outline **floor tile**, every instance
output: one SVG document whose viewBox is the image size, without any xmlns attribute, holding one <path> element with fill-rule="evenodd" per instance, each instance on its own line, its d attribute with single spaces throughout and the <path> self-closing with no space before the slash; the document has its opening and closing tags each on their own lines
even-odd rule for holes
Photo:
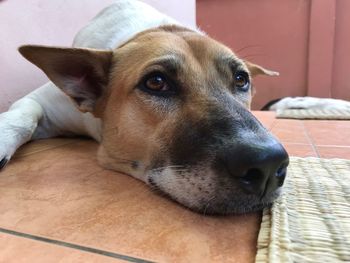
<svg viewBox="0 0 350 263">
<path fill-rule="evenodd" d="M 273 127 L 273 123 L 274 124 L 276 120 L 275 116 L 275 112 L 269 111 L 252 111 L 253 115 L 269 130 Z"/>
<path fill-rule="evenodd" d="M 304 121 L 304 124 L 311 138 L 315 145 L 327 145 L 346 146 L 350 146 L 350 121 L 325 121 L 320 120 L 316 121 Z"/>
<path fill-rule="evenodd" d="M 78 263 L 83 263 L 87 262 L 96 263 L 109 263 L 128 262 L 116 258 L 112 258 L 82 251 L 47 243 L 6 234 L 0 233 L 0 245 L 1 249 L 0 256 L 0 262 L 13 263 L 29 263 L 27 262 L 44 263 L 52 262 L 59 263 L 71 262 Z"/>
<path fill-rule="evenodd" d="M 317 157 L 317 154 L 311 144 L 299 144 L 287 143 L 283 143 L 284 146 L 290 156 L 305 157 Z"/>
<path fill-rule="evenodd" d="M 325 158 L 337 158 L 350 159 L 350 147 L 346 147 L 328 146 L 317 146 L 317 149 L 320 155 L 320 157 Z"/>
<path fill-rule="evenodd" d="M 97 144 L 91 141 L 81 141 L 13 160 L 0 175 L 0 227 L 17 231 L 51 238 L 139 258 L 161 262 L 254 262 L 257 237 L 261 215 L 257 213 L 238 216 L 204 216 L 194 213 L 156 193 L 143 183 L 123 174 L 105 170 L 98 166 L 95 155 Z"/>
<path fill-rule="evenodd" d="M 308 137 L 304 127 L 301 121 L 299 120 L 286 120 L 278 119 L 274 124 L 271 131 L 281 142 L 286 143 L 310 144 L 310 141 Z"/>
</svg>

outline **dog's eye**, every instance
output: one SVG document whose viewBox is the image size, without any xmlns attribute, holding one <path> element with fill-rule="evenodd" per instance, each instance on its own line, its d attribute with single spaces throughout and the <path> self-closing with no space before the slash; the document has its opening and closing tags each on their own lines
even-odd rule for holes
<svg viewBox="0 0 350 263">
<path fill-rule="evenodd" d="M 235 87 L 241 91 L 245 91 L 244 92 L 248 91 L 250 86 L 249 77 L 247 73 L 242 71 L 240 71 L 236 73 L 234 77 L 235 85 Z"/>
<path fill-rule="evenodd" d="M 143 91 L 149 94 L 156 96 L 160 96 L 164 97 L 174 95 L 176 92 L 175 86 L 171 84 L 171 83 L 164 74 L 160 73 L 153 73 L 153 74 L 146 76 L 138 87 Z"/>
<path fill-rule="evenodd" d="M 145 82 L 145 87 L 153 91 L 165 91 L 169 90 L 169 86 L 164 78 L 160 75 L 156 75 L 149 77 Z"/>
</svg>

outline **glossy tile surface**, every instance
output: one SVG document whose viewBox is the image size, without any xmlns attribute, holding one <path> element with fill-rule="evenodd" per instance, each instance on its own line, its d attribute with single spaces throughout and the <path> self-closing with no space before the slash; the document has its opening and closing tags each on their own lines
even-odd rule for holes
<svg viewBox="0 0 350 263">
<path fill-rule="evenodd" d="M 307 144 L 286 143 L 285 143 L 283 143 L 284 146 L 286 150 L 289 154 L 290 156 L 307 157 L 318 157 L 318 155 L 313 145 Z"/>
<path fill-rule="evenodd" d="M 22 147 L 5 170 L 0 172 L 0 247 L 0 262 L 24 262 L 25 258 L 33 262 L 82 262 L 119 262 L 121 259 L 101 255 L 97 253 L 90 253 L 77 248 L 71 248 L 4 233 L 1 229 L 11 230 L 30 235 L 37 236 L 90 248 L 127 257 L 124 262 L 135 260 L 135 262 L 149 261 L 166 262 L 254 262 L 256 242 L 260 221 L 260 213 L 237 216 L 205 216 L 194 213 L 152 191 L 149 187 L 129 176 L 103 169 L 97 163 L 95 154 L 98 145 L 93 141 L 81 139 L 51 139 L 30 143 Z M 290 155 L 305 157 L 310 156 L 317 156 L 333 158 L 350 158 L 348 142 L 350 122 L 335 122 L 284 120 L 276 120 L 273 113 L 265 112 L 254 112 L 258 119 L 281 140 Z"/>
<path fill-rule="evenodd" d="M 66 263 L 70 262 L 79 263 L 111 263 L 126 262 L 126 261 L 119 259 L 82 251 L 56 245 L 16 236 L 0 233 L 0 262 L 13 263 L 29 263 L 27 262 L 44 263 L 52 262 L 59 263 Z"/>
<path fill-rule="evenodd" d="M 317 146 L 318 154 L 319 152 L 320 157 L 325 158 L 340 158 L 350 159 L 350 146 L 341 147 L 339 146 Z"/>
<path fill-rule="evenodd" d="M 74 143 L 67 144 L 60 147 L 38 152 L 22 157 L 18 157 L 1 173 L 0 184 L 0 226 L 3 228 L 64 241 L 144 259 L 161 262 L 206 262 L 230 260 L 234 262 L 253 261 L 260 218 L 257 214 L 224 217 L 204 216 L 194 213 L 171 201 L 157 194 L 144 184 L 128 176 L 105 170 L 97 165 L 95 154 L 97 145 L 94 141 L 79 140 Z M 36 143 L 30 143 L 24 147 L 30 147 Z"/>
<path fill-rule="evenodd" d="M 329 145 L 333 146 L 350 146 L 350 121 L 317 121 L 312 120 L 308 121 L 305 121 L 305 126 L 307 130 L 315 145 L 320 145 L 325 146 Z"/>
</svg>

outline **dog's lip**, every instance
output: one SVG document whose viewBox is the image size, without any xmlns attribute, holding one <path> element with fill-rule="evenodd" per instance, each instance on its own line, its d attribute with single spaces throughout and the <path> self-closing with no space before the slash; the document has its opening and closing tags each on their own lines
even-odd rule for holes
<svg viewBox="0 0 350 263">
<path fill-rule="evenodd" d="M 150 176 L 147 180 L 147 184 L 151 186 L 153 190 L 156 190 L 161 196 L 169 198 L 170 200 L 180 204 L 185 208 L 200 214 L 217 216 L 232 215 L 251 213 L 257 212 L 267 208 L 270 208 L 276 200 L 280 197 L 281 193 L 281 187 L 273 192 L 268 194 L 261 198 L 251 195 L 247 195 L 243 194 L 241 197 L 242 202 L 236 199 L 233 203 L 223 201 L 208 205 L 208 202 L 200 206 L 189 206 L 180 201 L 174 196 L 170 193 L 163 190 L 161 186 L 157 185 L 157 184 Z M 240 203 L 245 203 L 244 208 L 236 205 Z M 248 197 L 252 201 L 248 203 L 244 202 Z"/>
<path fill-rule="evenodd" d="M 227 204 L 220 206 L 207 205 L 199 207 L 186 207 L 193 211 L 200 214 L 207 215 L 217 216 L 236 215 L 245 214 L 249 213 L 253 213 L 272 207 L 272 206 L 274 202 L 270 201 L 271 202 L 258 203 L 254 203 L 250 205 L 242 207 L 234 206 L 231 208 L 229 208 L 230 204 Z"/>
<path fill-rule="evenodd" d="M 279 198 L 280 194 L 278 193 L 274 193 L 267 196 L 262 199 L 254 198 L 251 202 L 243 204 L 245 207 L 236 205 L 240 203 L 237 199 L 232 203 L 222 203 L 222 205 L 218 204 L 215 204 L 208 206 L 204 209 L 205 206 L 195 209 L 191 209 L 202 214 L 203 210 L 207 210 L 205 214 L 218 215 L 235 215 L 248 213 L 252 213 L 264 210 L 264 209 L 271 208 L 276 200 Z M 242 200 L 245 200 L 244 196 L 242 196 Z"/>
</svg>

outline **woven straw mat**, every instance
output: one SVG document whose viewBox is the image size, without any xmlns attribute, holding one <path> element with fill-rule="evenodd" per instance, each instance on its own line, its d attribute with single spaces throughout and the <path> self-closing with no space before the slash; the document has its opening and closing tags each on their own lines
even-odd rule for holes
<svg viewBox="0 0 350 263">
<path fill-rule="evenodd" d="M 255 262 L 267 262 L 271 263 L 282 262 L 350 262 L 350 160 L 335 159 L 301 158 L 292 157 L 282 195 L 274 204 L 272 208 L 264 210 L 262 222 L 258 240 L 258 250 Z"/>
<path fill-rule="evenodd" d="M 340 120 L 350 120 L 350 111 L 348 110 L 326 110 L 306 109 L 288 109 L 284 110 L 277 110 L 276 115 L 277 118 L 298 119 L 309 119 Z"/>
</svg>

